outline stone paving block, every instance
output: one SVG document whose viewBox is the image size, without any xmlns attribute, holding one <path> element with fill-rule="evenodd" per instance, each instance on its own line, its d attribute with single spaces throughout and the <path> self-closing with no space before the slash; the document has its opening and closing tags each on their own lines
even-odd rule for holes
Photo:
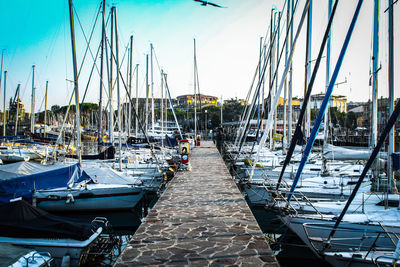
<svg viewBox="0 0 400 267">
<path fill-rule="evenodd" d="M 115 263 L 115 267 L 130 266 L 272 266 L 279 266 L 246 202 L 236 186 L 216 148 L 212 142 L 202 142 L 202 146 L 194 148 L 190 157 L 192 171 L 179 172 L 170 183 L 165 191 Z"/>
</svg>

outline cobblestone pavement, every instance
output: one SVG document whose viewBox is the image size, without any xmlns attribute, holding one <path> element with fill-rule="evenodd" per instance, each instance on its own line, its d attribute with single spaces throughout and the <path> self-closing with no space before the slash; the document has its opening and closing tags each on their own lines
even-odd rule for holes
<svg viewBox="0 0 400 267">
<path fill-rule="evenodd" d="M 179 172 L 170 183 L 165 191 L 139 228 L 122 253 L 115 264 L 116 267 L 149 265 L 156 266 L 253 266 L 279 266 L 245 200 L 236 186 L 216 148 L 212 142 L 202 142 L 201 146 L 193 149 L 190 157 L 192 171 Z"/>
</svg>

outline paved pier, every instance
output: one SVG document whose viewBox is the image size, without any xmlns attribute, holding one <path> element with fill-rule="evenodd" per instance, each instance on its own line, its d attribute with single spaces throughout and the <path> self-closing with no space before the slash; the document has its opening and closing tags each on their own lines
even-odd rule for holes
<svg viewBox="0 0 400 267">
<path fill-rule="evenodd" d="M 191 266 L 279 266 L 245 200 L 236 186 L 216 148 L 212 142 L 202 142 L 202 146 L 192 149 L 191 159 L 192 171 L 179 172 L 159 199 L 116 262 L 116 267 L 129 266 L 158 265 Z"/>
</svg>

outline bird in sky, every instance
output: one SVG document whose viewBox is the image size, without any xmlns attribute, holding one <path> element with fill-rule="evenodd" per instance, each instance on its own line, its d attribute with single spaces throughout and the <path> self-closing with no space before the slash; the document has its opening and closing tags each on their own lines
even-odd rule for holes
<svg viewBox="0 0 400 267">
<path fill-rule="evenodd" d="M 202 6 L 206 6 L 208 5 L 221 8 L 227 8 L 222 6 L 221 6 L 217 4 L 211 2 L 200 0 L 195 0 L 193 1 L 200 2 Z"/>
</svg>

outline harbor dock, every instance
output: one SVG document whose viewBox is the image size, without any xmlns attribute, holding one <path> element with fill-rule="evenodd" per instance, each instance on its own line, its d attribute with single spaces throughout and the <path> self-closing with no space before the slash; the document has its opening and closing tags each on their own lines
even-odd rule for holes
<svg viewBox="0 0 400 267">
<path fill-rule="evenodd" d="M 206 141 L 202 142 L 201 146 L 193 149 L 190 158 L 192 170 L 180 172 L 176 175 L 131 239 L 113 266 L 167 265 L 212 266 L 228 265 L 263 266 L 279 266 L 276 259 L 243 196 L 235 184 L 214 144 Z"/>
</svg>

